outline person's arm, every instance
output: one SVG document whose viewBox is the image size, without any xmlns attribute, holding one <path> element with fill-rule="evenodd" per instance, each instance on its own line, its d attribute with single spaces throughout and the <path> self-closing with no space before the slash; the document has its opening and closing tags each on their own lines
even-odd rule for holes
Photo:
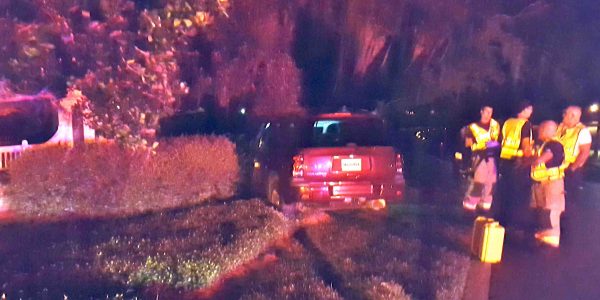
<svg viewBox="0 0 600 300">
<path fill-rule="evenodd" d="M 544 164 L 552 159 L 554 155 L 553 154 L 549 149 L 546 149 L 541 155 L 535 159 L 534 164 L 534 165 L 538 165 L 544 163 Z"/>
<path fill-rule="evenodd" d="M 471 148 L 471 147 L 474 143 L 474 137 L 472 132 L 470 126 L 466 126 L 468 127 L 465 127 L 465 140 L 464 138 L 466 148 Z"/>
<path fill-rule="evenodd" d="M 584 166 L 586 162 L 590 155 L 591 148 L 591 144 L 585 144 L 579 146 L 579 153 L 574 163 L 570 165 L 570 169 L 574 171 Z"/>
<path fill-rule="evenodd" d="M 471 147 L 474 143 L 474 139 L 471 137 L 467 136 L 465 139 L 465 147 L 470 148 L 471 148 Z"/>
<path fill-rule="evenodd" d="M 532 126 L 530 122 L 526 121 L 521 131 L 521 137 L 522 137 L 520 145 L 521 145 L 521 149 L 523 152 L 523 156 L 527 158 L 527 157 L 531 157 L 533 154 L 533 143 Z"/>
<path fill-rule="evenodd" d="M 521 144 L 524 158 L 525 157 L 531 157 L 533 152 L 532 149 L 533 146 L 531 140 L 527 137 L 528 138 L 524 138 L 521 140 Z"/>
<path fill-rule="evenodd" d="M 499 131 L 497 141 L 501 146 L 502 142 L 503 138 L 504 138 L 503 125 L 500 125 L 500 123 L 498 123 L 499 125 Z"/>
<path fill-rule="evenodd" d="M 574 163 L 573 163 L 568 167 L 573 171 L 583 167 L 589 157 L 591 148 L 592 140 L 591 134 L 587 128 L 585 128 L 580 131 L 578 139 L 580 143 L 578 147 L 579 147 L 579 153 Z"/>
</svg>

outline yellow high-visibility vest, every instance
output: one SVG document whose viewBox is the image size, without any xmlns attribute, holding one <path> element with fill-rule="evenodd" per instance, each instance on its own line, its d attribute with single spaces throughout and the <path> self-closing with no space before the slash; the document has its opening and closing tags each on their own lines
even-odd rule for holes
<svg viewBox="0 0 600 300">
<path fill-rule="evenodd" d="M 548 169 L 544 163 L 539 164 L 535 166 L 532 166 L 530 174 L 531 178 L 535 181 L 540 182 L 559 179 L 564 178 L 564 170 L 561 166 L 565 164 L 563 160 L 563 164 L 560 166 L 549 168 Z M 537 153 L 539 157 L 546 144 L 546 142 L 539 147 Z M 561 142 L 560 141 L 553 139 L 553 141 Z"/>
<path fill-rule="evenodd" d="M 490 122 L 490 126 L 488 130 L 481 127 L 476 123 L 472 123 L 469 127 L 475 139 L 475 141 L 471 147 L 471 151 L 486 150 L 486 143 L 490 141 L 497 141 L 499 137 L 500 129 L 499 123 L 493 119 Z"/>
<path fill-rule="evenodd" d="M 568 128 L 561 123 L 558 128 L 557 131 L 558 140 L 562 143 L 565 151 L 565 167 L 572 163 L 576 161 L 576 147 L 579 135 L 579 133 L 586 127 L 581 122 L 572 128 Z"/>
<path fill-rule="evenodd" d="M 500 157 L 504 159 L 511 159 L 515 157 L 523 157 L 524 155 L 523 150 L 520 149 L 521 141 L 522 140 L 521 133 L 523 127 L 528 120 L 516 118 L 509 118 L 504 124 L 502 128 L 502 134 L 503 138 L 502 143 L 502 147 Z M 529 137 L 528 137 L 531 143 L 534 141 L 530 133 Z"/>
</svg>

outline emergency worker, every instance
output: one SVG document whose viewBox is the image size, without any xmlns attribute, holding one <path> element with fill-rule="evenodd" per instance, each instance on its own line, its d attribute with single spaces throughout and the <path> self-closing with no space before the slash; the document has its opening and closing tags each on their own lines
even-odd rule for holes
<svg viewBox="0 0 600 300">
<path fill-rule="evenodd" d="M 498 192 L 499 200 L 495 201 L 494 206 L 494 210 L 497 218 L 504 226 L 511 225 L 516 221 L 526 221 L 521 218 L 518 220 L 517 216 L 528 211 L 527 207 L 531 189 L 530 170 L 531 158 L 533 154 L 533 137 L 532 126 L 529 120 L 533 112 L 533 107 L 531 103 L 527 102 L 523 102 L 518 105 L 516 117 L 506 120 L 502 128 L 502 143 L 500 155 L 500 174 L 502 175 L 498 183 Z"/>
<path fill-rule="evenodd" d="M 544 244 L 554 247 L 558 247 L 560 243 L 560 216 L 565 210 L 564 177 L 564 171 L 561 167 L 564 161 L 565 156 L 563 146 L 556 137 L 557 126 L 555 122 L 551 121 L 544 121 L 539 128 L 539 138 L 542 144 L 538 146 L 534 162 L 531 167 L 531 178 L 535 181 L 532 187 L 531 200 L 531 205 L 538 213 L 540 227 L 533 237 Z"/>
<path fill-rule="evenodd" d="M 570 106 L 565 109 L 562 122 L 559 126 L 557 132 L 558 138 L 564 146 L 565 154 L 565 163 L 563 167 L 565 170 L 565 185 L 568 197 L 570 202 L 576 199 L 576 195 L 582 187 L 582 182 L 583 178 L 582 169 L 589 157 L 592 141 L 591 134 L 585 125 L 580 122 L 582 111 L 581 107 L 577 106 Z"/>
<path fill-rule="evenodd" d="M 463 201 L 463 207 L 468 210 L 474 211 L 478 206 L 482 209 L 487 211 L 491 208 L 493 197 L 493 189 L 497 179 L 496 157 L 500 146 L 498 141 L 500 133 L 500 126 L 498 122 L 492 118 L 493 108 L 489 106 L 483 106 L 480 111 L 481 119 L 477 122 L 470 124 L 465 140 L 465 146 L 471 149 L 472 153 L 472 164 L 473 176 L 470 178 L 469 187 Z"/>
</svg>

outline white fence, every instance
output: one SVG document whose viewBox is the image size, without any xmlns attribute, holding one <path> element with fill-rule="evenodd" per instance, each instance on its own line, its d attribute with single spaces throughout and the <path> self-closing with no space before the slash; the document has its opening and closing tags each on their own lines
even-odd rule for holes
<svg viewBox="0 0 600 300">
<path fill-rule="evenodd" d="M 15 160 L 20 157 L 25 150 L 30 147 L 27 143 L 27 141 L 23 141 L 22 145 L 8 146 L 0 146 L 0 170 L 6 170 L 11 163 Z"/>
<path fill-rule="evenodd" d="M 73 117 L 72 113 L 59 109 L 58 112 L 58 126 L 57 130 L 49 140 L 41 145 L 56 144 L 64 144 L 72 146 L 74 139 L 74 132 Z M 6 170 L 12 162 L 20 157 L 24 151 L 30 148 L 34 148 L 39 145 L 29 145 L 25 139 L 21 145 L 7 146 L 0 146 L 0 171 Z M 95 140 L 95 131 L 86 125 L 82 123 L 83 129 L 83 137 L 85 141 Z"/>
</svg>

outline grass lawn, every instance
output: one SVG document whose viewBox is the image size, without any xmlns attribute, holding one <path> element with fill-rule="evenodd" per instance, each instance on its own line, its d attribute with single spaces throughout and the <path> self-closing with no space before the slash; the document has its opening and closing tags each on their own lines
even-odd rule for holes
<svg viewBox="0 0 600 300">
<path fill-rule="evenodd" d="M 188 299 L 242 299 L 249 300 L 272 299 L 459 299 L 462 295 L 470 260 L 467 254 L 470 227 L 447 216 L 443 211 L 419 205 L 409 205 L 393 208 L 388 218 L 373 212 L 339 212 L 324 214 L 308 214 L 309 222 L 292 222 L 258 200 L 242 200 L 229 203 L 216 203 L 122 219 L 44 223 L 17 223 L 0 226 L 0 256 L 5 258 L 0 274 L 0 292 L 6 292 L 9 298 L 53 299 L 67 294 L 70 299 L 90 298 L 129 299 L 141 298 Z"/>
<path fill-rule="evenodd" d="M 428 214 L 419 215 L 415 212 L 401 212 L 392 212 L 391 217 L 387 219 L 363 213 L 345 213 L 334 215 L 331 222 L 313 226 L 306 228 L 308 241 L 322 256 L 322 263 L 328 265 L 332 274 L 341 280 L 340 289 L 346 290 L 350 298 L 363 299 L 457 299 L 461 298 L 470 261 L 466 251 L 465 240 L 469 233 L 468 227 L 442 221 Z"/>
<path fill-rule="evenodd" d="M 289 233 L 291 224 L 279 213 L 256 200 L 249 200 L 223 204 L 215 204 L 167 212 L 155 213 L 133 218 L 101 221 L 82 221 L 45 224 L 13 224 L 0 227 L 0 257 L 4 258 L 0 272 L 0 292 L 5 292 L 9 298 L 19 297 L 36 299 L 45 297 L 56 299 L 64 294 L 74 299 L 94 297 L 153 297 L 160 294 L 185 295 L 198 288 L 205 287 L 219 280 L 221 276 L 252 260 L 271 246 L 275 241 L 284 237 Z"/>
<path fill-rule="evenodd" d="M 416 206 L 406 206 L 401 209 L 393 209 L 390 219 L 371 212 L 340 212 L 316 215 L 308 214 L 309 223 L 305 221 L 290 241 L 279 245 L 270 252 L 275 259 L 260 268 L 250 271 L 244 278 L 231 281 L 225 285 L 219 299 L 432 299 L 461 299 L 470 262 L 467 250 L 471 227 L 436 214 L 435 210 L 420 208 Z"/>
</svg>

